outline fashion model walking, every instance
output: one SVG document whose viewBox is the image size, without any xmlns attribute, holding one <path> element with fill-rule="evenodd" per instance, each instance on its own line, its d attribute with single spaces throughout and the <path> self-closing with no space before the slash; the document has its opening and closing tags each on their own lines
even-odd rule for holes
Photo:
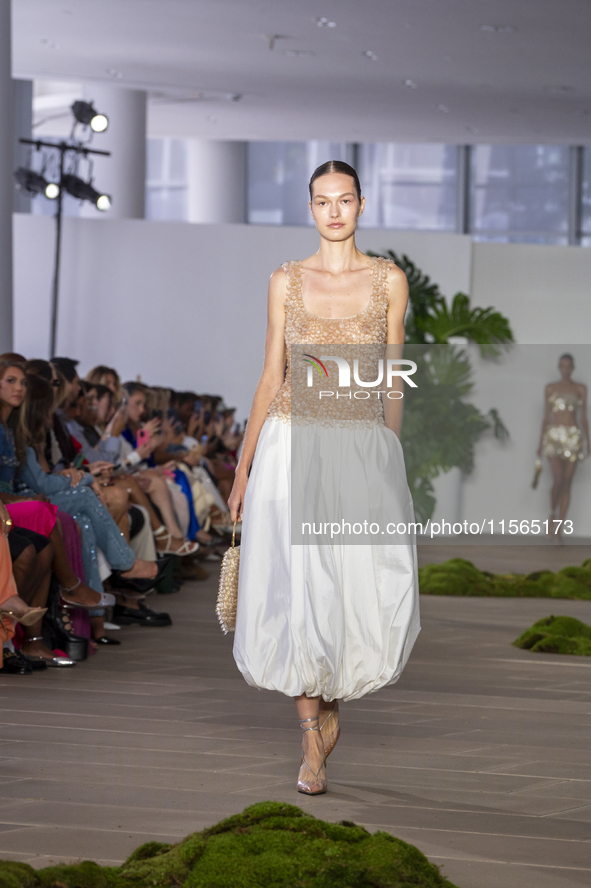
<svg viewBox="0 0 591 888">
<path fill-rule="evenodd" d="M 370 509 L 374 496 L 397 505 L 398 513 L 413 516 L 399 437 L 403 402 L 375 397 L 347 404 L 363 418 L 341 422 L 338 415 L 344 401 L 316 408 L 325 412 L 309 417 L 302 438 L 305 444 L 305 483 L 293 474 L 296 457 L 293 451 L 295 371 L 291 355 L 292 347 L 308 343 L 382 348 L 403 345 L 408 289 L 405 274 L 390 261 L 367 256 L 356 247 L 355 231 L 365 203 L 355 170 L 343 162 L 331 161 L 316 169 L 310 182 L 310 211 L 321 239 L 319 250 L 307 259 L 286 261 L 270 278 L 264 369 L 257 387 L 229 504 L 233 520 L 238 516 L 243 523 L 234 658 L 247 683 L 255 687 L 276 690 L 295 698 L 301 728 L 303 752 L 297 785 L 298 791 L 314 795 L 327 791 L 325 763 L 340 734 L 338 700 L 354 700 L 398 680 L 420 629 L 419 621 L 416 549 L 412 542 L 394 545 L 293 542 L 292 512 L 295 495 L 313 498 L 320 473 L 307 471 L 315 459 L 329 478 L 338 503 L 346 502 L 354 478 L 368 479 L 365 493 L 357 482 L 356 493 Z"/>
</svg>

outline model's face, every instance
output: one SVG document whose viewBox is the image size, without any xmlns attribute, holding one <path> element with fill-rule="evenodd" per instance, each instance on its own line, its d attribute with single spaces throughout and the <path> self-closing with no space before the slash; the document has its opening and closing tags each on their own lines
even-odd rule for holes
<svg viewBox="0 0 591 888">
<path fill-rule="evenodd" d="M 558 368 L 563 378 L 569 378 L 574 370 L 574 364 L 572 360 L 568 358 L 562 358 L 559 362 Z"/>
<path fill-rule="evenodd" d="M 310 209 L 317 229 L 322 236 L 332 241 L 343 241 L 353 234 L 357 226 L 358 217 L 363 213 L 365 199 L 358 200 L 354 180 L 349 176 L 343 173 L 330 173 L 316 179 L 312 186 L 312 199 L 310 203 Z"/>
<path fill-rule="evenodd" d="M 8 367 L 4 375 L 0 381 L 0 403 L 11 409 L 20 407 L 24 399 L 26 392 L 26 378 L 24 372 L 16 367 Z"/>
<path fill-rule="evenodd" d="M 130 396 L 128 403 L 128 416 L 129 420 L 135 423 L 140 423 L 142 415 L 145 409 L 146 400 L 144 394 L 140 392 L 136 392 Z"/>
</svg>

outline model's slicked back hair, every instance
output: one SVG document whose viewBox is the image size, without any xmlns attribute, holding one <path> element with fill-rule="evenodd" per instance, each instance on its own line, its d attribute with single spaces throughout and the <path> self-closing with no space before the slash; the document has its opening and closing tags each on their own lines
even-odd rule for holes
<svg viewBox="0 0 591 888">
<path fill-rule="evenodd" d="M 359 201 L 361 198 L 361 188 L 359 179 L 357 173 L 353 167 L 343 161 L 336 160 L 332 160 L 326 162 L 318 167 L 312 174 L 309 184 L 310 199 L 312 199 L 312 188 L 314 181 L 322 176 L 333 173 L 341 173 L 351 177 L 354 181 L 356 193 Z"/>
</svg>

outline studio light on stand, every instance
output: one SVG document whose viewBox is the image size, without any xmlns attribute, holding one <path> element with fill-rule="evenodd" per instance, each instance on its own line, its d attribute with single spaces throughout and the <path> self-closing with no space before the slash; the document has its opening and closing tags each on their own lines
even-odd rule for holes
<svg viewBox="0 0 591 888">
<path fill-rule="evenodd" d="M 92 203 L 101 211 L 107 211 L 111 206 L 111 200 L 110 196 L 98 191 L 93 187 L 91 182 L 86 182 L 78 176 L 73 174 L 64 174 L 62 178 L 62 185 L 65 190 L 76 199 L 85 200 Z"/>
<path fill-rule="evenodd" d="M 71 105 L 74 122 L 69 140 L 57 142 L 20 138 L 19 142 L 33 147 L 42 158 L 41 171 L 20 167 L 14 174 L 18 187 L 32 198 L 40 194 L 55 202 L 56 238 L 52 298 L 50 350 L 49 358 L 55 356 L 59 295 L 60 263 L 63 207 L 63 197 L 66 192 L 78 200 L 91 202 L 101 213 L 111 209 L 111 197 L 95 188 L 92 183 L 92 156 L 110 156 L 111 152 L 90 148 L 88 144 L 96 133 L 103 133 L 108 127 L 108 119 L 104 114 L 98 113 L 91 102 L 79 100 Z M 89 162 L 89 169 L 86 180 L 77 175 L 80 158 Z M 58 181 L 50 181 L 44 176 L 47 168 L 52 171 L 52 176 Z M 85 128 L 80 133 L 77 129 L 78 125 Z"/>
<path fill-rule="evenodd" d="M 91 102 L 77 100 L 72 104 L 71 109 L 76 122 L 86 126 L 90 126 L 91 130 L 96 133 L 103 133 L 108 127 L 108 119 L 104 114 L 98 113 Z"/>
<path fill-rule="evenodd" d="M 42 193 L 47 199 L 54 200 L 60 195 L 60 187 L 57 183 L 48 181 L 43 175 L 33 170 L 21 167 L 13 174 L 20 190 L 24 191 L 32 197 Z"/>
</svg>

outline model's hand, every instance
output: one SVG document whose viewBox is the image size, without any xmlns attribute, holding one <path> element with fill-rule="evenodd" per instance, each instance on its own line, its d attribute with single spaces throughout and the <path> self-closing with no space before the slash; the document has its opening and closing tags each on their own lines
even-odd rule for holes
<svg viewBox="0 0 591 888">
<path fill-rule="evenodd" d="M 234 481 L 231 493 L 228 499 L 228 504 L 230 511 L 232 523 L 237 520 L 242 522 L 242 516 L 244 497 L 248 481 L 247 475 L 237 472 Z"/>
</svg>

